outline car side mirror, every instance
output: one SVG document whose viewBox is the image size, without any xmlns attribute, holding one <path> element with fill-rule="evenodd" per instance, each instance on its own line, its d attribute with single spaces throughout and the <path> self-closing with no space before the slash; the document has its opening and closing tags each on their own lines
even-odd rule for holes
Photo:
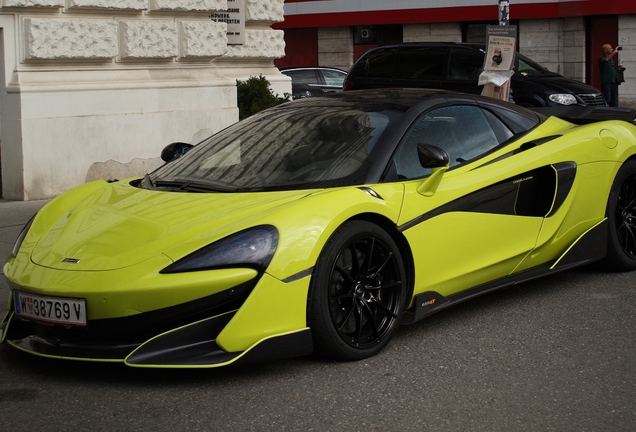
<svg viewBox="0 0 636 432">
<path fill-rule="evenodd" d="M 438 168 L 450 165 L 449 164 L 450 158 L 447 152 L 441 148 L 433 145 L 420 143 L 417 147 L 419 162 L 423 168 Z"/>
<path fill-rule="evenodd" d="M 194 146 L 191 144 L 180 142 L 175 142 L 168 145 L 162 150 L 161 155 L 161 159 L 166 162 L 169 162 L 180 157 Z"/>
<path fill-rule="evenodd" d="M 417 191 L 424 196 L 432 196 L 436 191 L 444 174 L 450 165 L 450 158 L 447 152 L 441 148 L 430 144 L 418 144 L 417 150 L 420 163 L 423 168 L 430 168 L 432 171 L 431 175 L 425 179 L 423 183 L 418 186 Z"/>
</svg>

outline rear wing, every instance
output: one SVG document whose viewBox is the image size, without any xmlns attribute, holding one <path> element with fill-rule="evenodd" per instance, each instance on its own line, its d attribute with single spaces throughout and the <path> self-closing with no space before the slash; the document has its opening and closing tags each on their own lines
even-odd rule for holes
<svg viewBox="0 0 636 432">
<path fill-rule="evenodd" d="M 602 121 L 613 120 L 620 120 L 632 123 L 636 123 L 636 110 L 628 108 L 608 107 L 589 107 L 572 105 L 574 106 L 542 107 L 534 107 L 529 109 L 545 116 L 555 116 L 570 122 L 577 124 L 585 124 Z"/>
</svg>

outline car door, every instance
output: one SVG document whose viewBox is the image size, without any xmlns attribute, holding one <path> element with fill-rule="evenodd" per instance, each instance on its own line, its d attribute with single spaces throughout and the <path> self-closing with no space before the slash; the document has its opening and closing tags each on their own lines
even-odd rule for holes
<svg viewBox="0 0 636 432">
<path fill-rule="evenodd" d="M 509 152 L 500 160 L 490 158 L 487 164 L 481 161 L 484 156 L 507 151 L 501 144 L 513 135 L 495 114 L 476 105 L 466 104 L 436 108 L 419 116 L 404 135 L 393 157 L 393 164 L 397 177 L 405 181 L 405 192 L 399 227 L 411 245 L 416 271 L 415 294 L 426 291 L 434 291 L 446 296 L 504 277 L 513 272 L 526 255 L 535 247 L 544 217 L 550 209 L 556 188 L 554 170 L 550 167 L 549 155 L 538 152 L 529 158 L 525 151 Z M 433 144 L 442 148 L 450 155 L 450 168 L 431 197 L 423 195 L 417 191 L 430 172 L 418 163 L 417 143 Z"/>
</svg>

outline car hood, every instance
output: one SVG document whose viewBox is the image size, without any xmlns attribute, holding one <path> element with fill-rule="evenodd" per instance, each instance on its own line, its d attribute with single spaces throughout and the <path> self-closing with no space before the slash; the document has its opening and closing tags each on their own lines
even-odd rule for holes
<svg viewBox="0 0 636 432">
<path fill-rule="evenodd" d="M 539 75 L 538 76 L 528 77 L 521 77 L 515 76 L 516 79 L 520 81 L 533 83 L 544 87 L 554 91 L 556 93 L 579 94 L 596 94 L 601 92 L 599 90 L 584 83 L 558 75 L 547 75 L 543 76 Z"/>
<path fill-rule="evenodd" d="M 44 207 L 37 218 L 51 218 L 50 226 L 40 237 L 31 253 L 31 259 L 35 264 L 57 269 L 84 271 L 100 271 L 117 269 L 131 266 L 163 253 L 178 245 L 198 239 L 204 245 L 228 234 L 227 230 L 247 228 L 250 224 L 241 225 L 241 221 L 254 219 L 268 210 L 308 195 L 308 191 L 265 192 L 253 193 L 194 193 L 153 191 L 141 189 L 125 184 L 118 183 L 109 185 L 94 192 L 58 217 L 52 218 Z"/>
</svg>

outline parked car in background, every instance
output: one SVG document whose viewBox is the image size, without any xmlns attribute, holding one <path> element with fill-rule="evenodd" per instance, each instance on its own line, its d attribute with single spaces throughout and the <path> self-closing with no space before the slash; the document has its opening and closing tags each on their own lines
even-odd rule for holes
<svg viewBox="0 0 636 432">
<path fill-rule="evenodd" d="M 296 84 L 292 82 L 292 95 L 293 99 L 303 98 L 320 95 L 325 93 L 325 90 L 305 84 Z"/>
<path fill-rule="evenodd" d="M 320 89 L 324 92 L 342 91 L 344 81 L 348 73 L 337 68 L 323 67 L 289 67 L 279 69 L 282 73 L 292 78 L 292 86 L 301 85 L 307 85 L 316 89 Z"/>
<path fill-rule="evenodd" d="M 384 46 L 373 49 L 364 54 L 352 67 L 345 81 L 344 90 L 352 90 L 372 88 L 405 87 L 437 88 L 477 94 L 481 93 L 483 86 L 477 86 L 478 79 L 483 69 L 485 51 L 482 45 L 447 42 L 431 42 L 429 43 L 412 43 Z M 512 97 L 516 104 L 528 107 L 537 107 L 567 105 L 602 106 L 606 104 L 601 92 L 593 87 L 550 71 L 538 63 L 517 52 L 515 63 L 515 72 L 511 79 Z"/>
</svg>

